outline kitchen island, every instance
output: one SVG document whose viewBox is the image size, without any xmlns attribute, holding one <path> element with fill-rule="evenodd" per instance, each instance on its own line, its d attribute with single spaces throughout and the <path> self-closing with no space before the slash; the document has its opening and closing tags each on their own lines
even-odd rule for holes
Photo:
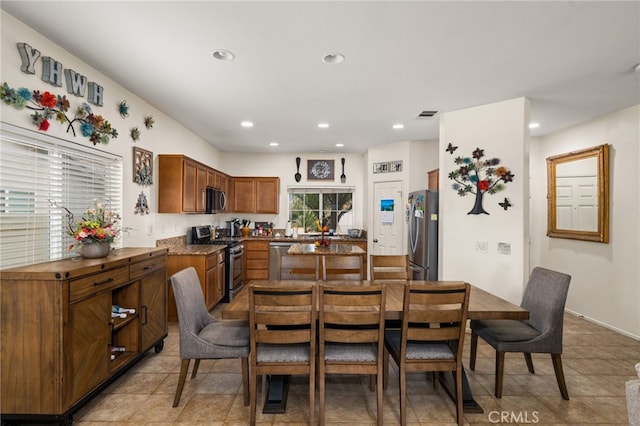
<svg viewBox="0 0 640 426">
<path fill-rule="evenodd" d="M 314 244 L 293 244 L 287 251 L 287 255 L 294 256 L 302 255 L 303 256 L 318 256 L 317 266 L 318 276 L 321 279 L 325 279 L 323 271 L 324 267 L 323 265 L 325 256 L 361 256 L 360 265 L 360 276 L 366 279 L 367 273 L 367 251 L 361 248 L 359 245 L 341 243 L 343 244 L 331 244 L 327 246 L 318 246 Z"/>
</svg>

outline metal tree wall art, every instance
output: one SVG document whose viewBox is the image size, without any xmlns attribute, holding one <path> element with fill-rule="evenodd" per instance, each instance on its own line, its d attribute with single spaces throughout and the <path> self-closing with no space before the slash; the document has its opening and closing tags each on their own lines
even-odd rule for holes
<svg viewBox="0 0 640 426">
<path fill-rule="evenodd" d="M 497 158 L 490 158 L 484 159 L 484 149 L 476 148 L 473 152 L 471 157 L 465 157 L 457 156 L 454 161 L 458 168 L 449 173 L 448 178 L 454 181 L 453 188 L 459 195 L 463 197 L 471 194 L 475 195 L 475 200 L 472 210 L 467 214 L 490 214 L 483 207 L 483 197 L 485 193 L 494 194 L 504 189 L 506 183 L 513 181 L 514 176 L 508 168 L 504 166 L 500 166 L 500 160 Z M 448 152 L 453 155 L 453 153 L 457 148 L 449 144 Z M 502 206 L 505 210 L 509 207 Z"/>
</svg>

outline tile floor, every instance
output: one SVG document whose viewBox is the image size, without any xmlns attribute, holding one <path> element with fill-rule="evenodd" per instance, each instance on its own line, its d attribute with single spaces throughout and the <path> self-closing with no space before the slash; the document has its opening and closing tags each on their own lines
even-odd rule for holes
<svg viewBox="0 0 640 426">
<path fill-rule="evenodd" d="M 559 394 L 550 357 L 546 355 L 533 355 L 536 375 L 530 375 L 521 354 L 507 354 L 502 399 L 493 398 L 494 351 L 480 340 L 475 371 L 467 371 L 471 388 L 476 399 L 485 411 L 481 414 L 464 414 L 465 424 L 475 424 L 606 425 L 627 425 L 625 382 L 635 377 L 634 365 L 640 361 L 640 342 L 571 315 L 566 314 L 565 325 L 563 364 L 571 401 L 564 401 Z M 239 360 L 202 361 L 197 377 L 193 380 L 188 376 L 179 406 L 172 409 L 172 404 L 180 366 L 178 329 L 176 324 L 170 324 L 164 350 L 157 355 L 151 350 L 146 357 L 74 415 L 74 425 L 198 425 L 227 426 L 248 424 L 249 408 L 243 406 L 240 366 Z M 327 381 L 326 425 L 376 425 L 375 393 L 368 390 L 368 379 L 355 376 L 338 376 Z M 423 374 L 415 374 L 409 381 L 408 425 L 456 424 L 454 405 L 440 385 L 436 390 Z M 257 423 L 261 425 L 308 425 L 307 381 L 304 377 L 294 378 L 291 384 L 286 414 L 263 414 L 258 410 Z M 384 425 L 399 425 L 399 404 L 397 384 L 397 368 L 391 360 L 390 383 L 384 395 Z M 468 367 L 468 350 L 464 364 Z"/>
</svg>

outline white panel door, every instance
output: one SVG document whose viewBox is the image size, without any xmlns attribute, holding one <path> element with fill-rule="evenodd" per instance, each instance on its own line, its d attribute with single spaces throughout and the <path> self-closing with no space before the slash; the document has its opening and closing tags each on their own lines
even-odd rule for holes
<svg viewBox="0 0 640 426">
<path fill-rule="evenodd" d="M 374 182 L 374 188 L 373 207 L 374 217 L 373 234 L 371 239 L 373 244 L 373 254 L 387 255 L 396 254 L 402 254 L 406 253 L 406 245 L 403 238 L 405 233 L 404 221 L 405 208 L 401 181 L 390 181 L 388 182 Z"/>
<path fill-rule="evenodd" d="M 557 228 L 585 231 L 598 231 L 597 181 L 597 177 L 593 176 L 582 176 L 580 177 L 556 177 L 556 184 Z"/>
</svg>

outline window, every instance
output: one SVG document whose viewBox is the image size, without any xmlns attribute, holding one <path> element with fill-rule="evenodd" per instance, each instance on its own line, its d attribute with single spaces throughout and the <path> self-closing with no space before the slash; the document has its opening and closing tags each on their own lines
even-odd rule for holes
<svg viewBox="0 0 640 426">
<path fill-rule="evenodd" d="M 290 188 L 288 192 L 289 202 L 289 219 L 293 226 L 297 226 L 308 233 L 319 232 L 318 223 L 324 222 L 329 229 L 340 234 L 346 234 L 353 226 L 353 190 L 345 188 Z"/>
<path fill-rule="evenodd" d="M 67 233 L 68 222 L 64 206 L 79 219 L 83 212 L 93 205 L 94 200 L 105 203 L 114 211 L 121 213 L 122 175 L 122 158 L 93 148 L 2 123 L 0 129 L 0 269 L 48 261 L 73 256 L 74 252 L 68 252 L 67 247 L 74 242 Z"/>
</svg>

